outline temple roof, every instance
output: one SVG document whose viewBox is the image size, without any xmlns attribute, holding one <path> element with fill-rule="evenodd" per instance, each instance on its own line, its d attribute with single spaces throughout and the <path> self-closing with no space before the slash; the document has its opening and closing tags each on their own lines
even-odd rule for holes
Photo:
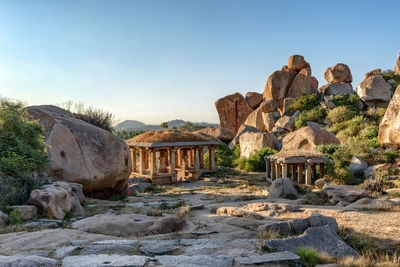
<svg viewBox="0 0 400 267">
<path fill-rule="evenodd" d="M 173 145 L 182 145 L 191 144 L 195 145 L 206 144 L 219 144 L 214 138 L 203 135 L 203 134 L 184 131 L 175 130 L 171 129 L 163 129 L 161 130 L 155 130 L 149 131 L 134 137 L 126 141 L 126 143 L 131 144 L 143 146 L 154 146 L 150 144 L 160 144 L 156 146 Z"/>
</svg>

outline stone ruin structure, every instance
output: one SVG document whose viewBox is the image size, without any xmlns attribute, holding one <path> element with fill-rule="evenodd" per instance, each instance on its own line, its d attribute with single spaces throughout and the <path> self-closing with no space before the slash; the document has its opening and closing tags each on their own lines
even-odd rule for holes
<svg viewBox="0 0 400 267">
<path fill-rule="evenodd" d="M 184 131 L 172 130 L 156 130 L 146 132 L 131 139 L 126 141 L 130 149 L 133 163 L 132 170 L 133 175 L 138 176 L 146 177 L 159 184 L 171 183 L 190 180 L 197 180 L 204 172 L 216 170 L 215 159 L 215 149 L 219 142 L 210 137 L 197 133 L 192 133 Z M 203 156 L 206 148 L 209 152 L 209 168 L 205 169 L 203 165 Z"/>
<path fill-rule="evenodd" d="M 291 151 L 282 151 L 273 155 L 264 157 L 266 161 L 266 166 L 267 180 L 272 181 L 278 178 L 290 178 L 296 183 L 303 184 L 312 185 L 312 178 L 316 177 L 317 171 L 317 164 L 319 167 L 319 173 L 321 178 L 324 174 L 324 165 L 332 161 L 329 158 L 319 153 L 314 152 L 306 150 L 293 150 Z"/>
</svg>

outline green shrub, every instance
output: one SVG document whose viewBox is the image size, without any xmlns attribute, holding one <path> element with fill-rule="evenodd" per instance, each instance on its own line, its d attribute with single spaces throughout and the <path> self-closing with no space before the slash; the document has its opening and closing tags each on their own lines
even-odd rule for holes
<svg viewBox="0 0 400 267">
<path fill-rule="evenodd" d="M 391 70 L 387 70 L 385 71 L 384 71 L 380 74 L 391 87 L 392 91 L 395 91 L 398 85 L 400 85 L 400 77 L 399 75 L 395 75 L 393 71 Z"/>
<path fill-rule="evenodd" d="M 266 147 L 261 149 L 261 150 L 256 152 L 251 156 L 247 159 L 243 157 L 237 158 L 234 162 L 235 166 L 246 171 L 265 171 L 266 165 L 264 157 L 268 155 L 272 155 L 272 154 L 276 153 L 276 151 L 268 147 Z"/>
<path fill-rule="evenodd" d="M 371 178 L 366 179 L 362 184 L 361 186 L 370 194 L 373 195 L 380 195 L 383 193 L 385 185 L 386 185 L 386 177 L 384 176 L 380 176 L 379 174 L 375 174 L 375 178 L 371 179 Z"/>
<path fill-rule="evenodd" d="M 21 224 L 23 223 L 22 216 L 22 212 L 20 210 L 16 209 L 14 209 L 10 214 L 9 220 L 9 224 L 12 225 Z"/>
<path fill-rule="evenodd" d="M 345 106 L 357 113 L 361 112 L 360 111 L 359 103 L 359 99 L 358 95 L 339 94 L 334 96 L 333 103 L 334 103 L 336 107 L 341 106 Z"/>
<path fill-rule="evenodd" d="M 327 118 L 331 123 L 338 123 L 350 120 L 355 116 L 355 111 L 346 106 L 338 106 L 333 109 L 328 113 Z"/>
<path fill-rule="evenodd" d="M 337 135 L 341 130 L 346 137 L 352 136 L 356 136 L 366 125 L 366 121 L 364 117 L 362 116 L 357 116 L 352 119 L 347 121 L 335 123 L 329 128 L 329 131 L 336 133 Z"/>
<path fill-rule="evenodd" d="M 368 120 L 375 123 L 375 125 L 379 125 L 383 118 L 386 112 L 386 108 L 382 107 L 375 108 L 373 107 L 369 107 L 365 113 L 364 115 L 366 116 Z"/>
<path fill-rule="evenodd" d="M 307 121 L 312 121 L 320 123 L 324 123 L 327 113 L 326 110 L 322 109 L 314 108 L 313 109 L 302 111 L 299 116 L 295 119 L 295 128 L 298 129 L 299 129 L 305 126 Z"/>
<path fill-rule="evenodd" d="M 395 163 L 396 160 L 399 156 L 399 152 L 397 151 L 387 151 L 385 152 L 384 153 L 384 161 L 387 163 Z"/>
<path fill-rule="evenodd" d="M 76 116 L 80 119 L 85 121 L 95 126 L 103 129 L 107 131 L 112 132 L 112 127 L 115 122 L 114 116 L 115 115 L 110 112 L 105 111 L 101 109 L 92 107 L 90 107 L 85 109 L 84 114 L 77 114 Z"/>
<path fill-rule="evenodd" d="M 299 248 L 296 252 L 297 255 L 300 256 L 302 265 L 309 267 L 313 267 L 322 262 L 322 261 L 316 250 L 309 248 Z"/>
<path fill-rule="evenodd" d="M 35 121 L 29 121 L 29 114 L 23 109 L 23 105 L 19 102 L 13 102 L 6 99 L 0 99 L 0 197 L 0 208 L 4 209 L 4 206 L 20 204 L 24 203 L 28 197 L 31 190 L 37 186 L 35 182 L 31 177 L 31 172 L 42 169 L 48 163 L 48 159 L 43 138 L 44 133 L 42 127 Z"/>
<path fill-rule="evenodd" d="M 216 147 L 215 154 L 215 158 L 216 164 L 217 166 L 234 167 L 234 161 L 237 157 L 234 150 L 229 149 L 228 145 L 226 144 L 220 144 Z M 209 152 L 207 151 L 204 155 L 203 159 L 205 159 L 203 163 L 205 168 L 209 168 Z M 236 146 L 235 149 L 237 149 Z"/>
<path fill-rule="evenodd" d="M 309 95 L 304 95 L 299 98 L 296 99 L 293 104 L 288 107 L 289 111 L 292 115 L 295 111 L 299 110 L 301 111 L 310 110 L 317 107 L 320 103 L 322 95 L 320 94 L 313 94 Z"/>
</svg>

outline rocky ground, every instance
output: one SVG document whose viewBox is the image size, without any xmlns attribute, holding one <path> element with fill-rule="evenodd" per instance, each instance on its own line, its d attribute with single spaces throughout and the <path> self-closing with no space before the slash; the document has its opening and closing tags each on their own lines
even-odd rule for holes
<svg viewBox="0 0 400 267">
<path fill-rule="evenodd" d="M 87 199 L 84 205 L 85 215 L 80 217 L 67 216 L 62 220 L 35 219 L 21 224 L 7 227 L 0 236 L 0 266 L 86 266 L 300 266 L 306 262 L 296 254 L 298 248 L 312 243 L 318 250 L 329 252 L 323 257 L 326 262 L 336 262 L 335 257 L 352 257 L 353 263 L 358 260 L 359 266 L 367 266 L 365 257 L 371 256 L 367 253 L 384 253 L 389 257 L 400 250 L 400 202 L 393 201 L 389 202 L 384 198 L 379 198 L 379 205 L 386 202 L 387 206 L 377 205 L 376 200 L 358 202 L 343 207 L 326 203 L 322 205 L 304 205 L 304 195 L 295 200 L 279 198 L 267 198 L 269 184 L 262 173 L 243 174 L 229 171 L 224 171 L 195 182 L 164 186 L 151 186 L 141 183 L 141 190 L 148 187 L 146 192 L 110 201 Z M 387 266 L 394 266 L 400 263 L 390 258 Z M 336 220 L 321 216 L 315 214 L 320 214 L 332 217 Z M 354 247 L 348 246 L 343 240 Z"/>
</svg>

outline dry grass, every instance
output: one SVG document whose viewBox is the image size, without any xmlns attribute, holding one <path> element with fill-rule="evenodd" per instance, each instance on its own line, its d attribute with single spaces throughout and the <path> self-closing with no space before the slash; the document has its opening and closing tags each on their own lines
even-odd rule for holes
<svg viewBox="0 0 400 267">
<path fill-rule="evenodd" d="M 272 230 L 271 230 L 263 230 L 257 234 L 257 238 L 265 240 L 281 239 L 286 237 L 281 235 L 276 231 Z"/>
<path fill-rule="evenodd" d="M 164 142 L 186 142 L 205 141 L 209 141 L 213 139 L 208 138 L 202 134 L 176 130 L 170 129 L 165 129 L 163 130 L 156 130 L 148 131 L 144 133 L 134 137 L 132 139 L 126 140 L 127 143 L 136 142 L 147 142 L 151 143 Z"/>
</svg>

